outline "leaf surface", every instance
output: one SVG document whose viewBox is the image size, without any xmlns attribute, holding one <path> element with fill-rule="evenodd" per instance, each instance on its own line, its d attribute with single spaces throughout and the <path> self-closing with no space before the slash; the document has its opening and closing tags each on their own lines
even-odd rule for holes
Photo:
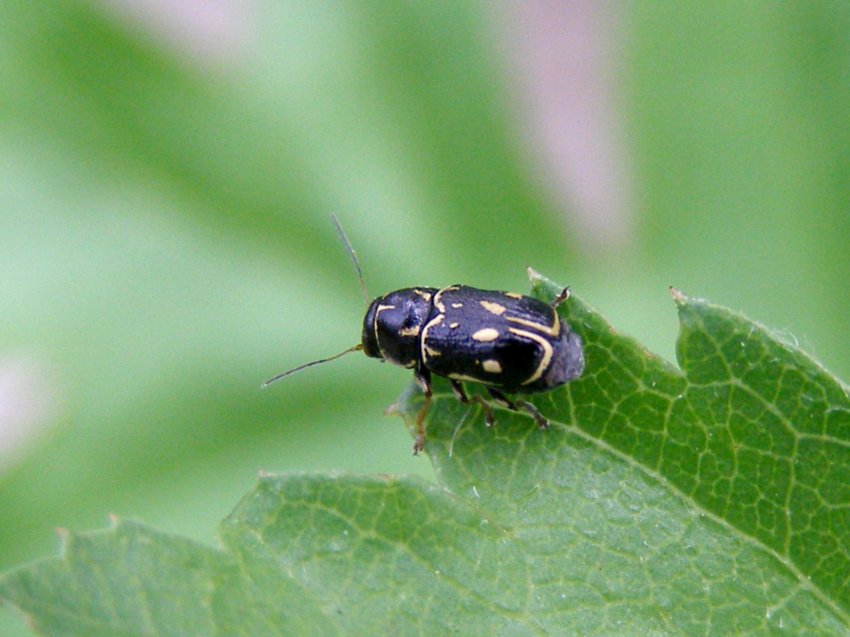
<svg viewBox="0 0 850 637">
<path fill-rule="evenodd" d="M 682 327 L 677 349 L 681 371 L 613 330 L 602 317 L 574 296 L 560 309 L 585 342 L 586 370 L 580 380 L 532 399 L 553 425 L 540 431 L 529 417 L 498 409 L 496 427 L 485 427 L 480 407 L 457 403 L 446 383 L 437 383 L 425 447 L 436 469 L 439 485 L 407 477 L 298 474 L 262 477 L 221 527 L 222 548 L 216 550 L 124 522 L 105 532 L 69 537 L 62 557 L 18 570 L 4 577 L 0 594 L 27 613 L 34 625 L 49 635 L 432 634 L 526 635 L 531 634 L 849 634 L 850 524 L 850 404 L 845 387 L 799 350 L 741 315 L 674 292 Z M 411 423 L 422 401 L 412 387 L 396 406 Z M 551 299 L 559 288 L 535 275 L 534 293 Z"/>
</svg>

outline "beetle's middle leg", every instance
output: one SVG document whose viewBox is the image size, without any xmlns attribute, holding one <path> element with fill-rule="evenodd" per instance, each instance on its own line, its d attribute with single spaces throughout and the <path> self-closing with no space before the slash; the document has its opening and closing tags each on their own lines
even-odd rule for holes
<svg viewBox="0 0 850 637">
<path fill-rule="evenodd" d="M 464 404 L 470 404 L 471 402 L 475 402 L 481 405 L 483 409 L 487 426 L 490 427 L 496 423 L 490 406 L 484 398 L 479 395 L 475 395 L 471 398 L 467 395 L 463 386 L 460 381 L 452 379 L 451 380 L 452 387 L 455 395 L 460 402 Z"/>
<path fill-rule="evenodd" d="M 496 389 L 488 387 L 488 391 L 495 401 L 513 411 L 524 411 L 533 417 L 540 429 L 547 429 L 549 426 L 549 422 L 537 409 L 534 405 L 529 402 L 522 400 L 512 400 Z"/>
<path fill-rule="evenodd" d="M 413 448 L 413 454 L 417 455 L 424 449 L 425 435 L 425 431 L 424 420 L 429 410 L 432 399 L 432 391 L 430 374 L 427 369 L 420 369 L 415 372 L 414 377 L 415 380 L 422 390 L 424 395 L 424 401 L 422 406 L 417 414 L 415 428 L 416 436 Z"/>
</svg>

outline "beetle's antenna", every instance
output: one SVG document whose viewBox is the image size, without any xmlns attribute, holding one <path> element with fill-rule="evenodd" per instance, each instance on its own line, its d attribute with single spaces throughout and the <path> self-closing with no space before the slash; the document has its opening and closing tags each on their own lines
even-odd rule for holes
<svg viewBox="0 0 850 637">
<path fill-rule="evenodd" d="M 312 366 L 328 362 L 335 360 L 349 353 L 363 350 L 364 348 L 363 344 L 358 344 L 328 358 L 321 359 L 304 364 L 279 374 L 264 382 L 261 386 L 262 390 L 271 384 L 283 378 Z"/>
<path fill-rule="evenodd" d="M 361 289 L 365 305 L 369 306 L 370 300 L 366 286 L 365 281 L 357 255 L 336 216 L 332 213 L 331 219 L 354 265 Z"/>
</svg>

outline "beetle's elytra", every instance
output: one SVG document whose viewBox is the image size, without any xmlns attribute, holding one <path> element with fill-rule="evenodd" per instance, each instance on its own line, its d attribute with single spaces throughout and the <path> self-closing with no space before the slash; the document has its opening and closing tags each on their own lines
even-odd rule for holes
<svg viewBox="0 0 850 637">
<path fill-rule="evenodd" d="M 510 409 L 528 412 L 543 429 L 549 423 L 530 402 L 508 398 L 505 394 L 545 392 L 567 383 L 582 374 L 584 362 L 581 340 L 560 318 L 554 308 L 569 296 L 566 289 L 552 305 L 527 296 L 507 292 L 491 291 L 460 285 L 453 285 L 445 288 L 404 288 L 378 298 L 371 303 L 364 319 L 361 346 L 367 356 L 382 359 L 400 366 L 413 369 L 415 378 L 425 394 L 425 402 L 417 418 L 417 436 L 413 453 L 418 453 L 424 446 L 424 418 L 431 401 L 431 374 L 449 378 L 457 398 L 466 404 L 469 400 L 461 382 L 483 383 L 494 400 Z M 492 410 L 483 398 L 477 396 L 473 398 L 483 406 L 487 423 L 494 424 Z"/>
<path fill-rule="evenodd" d="M 462 382 L 482 383 L 494 401 L 509 409 L 529 413 L 541 428 L 549 427 L 546 419 L 530 402 L 510 398 L 505 394 L 523 394 L 549 391 L 579 377 L 585 367 L 581 340 L 558 315 L 555 308 L 569 297 L 568 287 L 550 304 L 530 297 L 509 292 L 483 290 L 463 285 L 453 285 L 441 289 L 426 287 L 403 288 L 379 297 L 369 303 L 363 324 L 361 343 L 329 358 L 313 361 L 272 378 L 265 385 L 310 366 L 332 360 L 351 352 L 361 350 L 367 355 L 413 370 L 414 377 L 425 395 L 425 400 L 417 416 L 414 455 L 423 449 L 425 440 L 424 421 L 431 402 L 431 374 L 448 378 L 458 399 L 464 403 L 475 402 L 481 404 L 488 426 L 495 422 L 491 407 L 483 397 L 466 395 Z M 356 267 L 365 296 L 365 287 L 357 258 L 338 222 L 332 218 Z"/>
</svg>

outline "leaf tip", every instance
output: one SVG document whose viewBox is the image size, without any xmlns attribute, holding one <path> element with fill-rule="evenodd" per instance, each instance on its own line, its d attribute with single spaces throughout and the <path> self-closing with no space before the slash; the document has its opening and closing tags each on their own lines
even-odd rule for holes
<svg viewBox="0 0 850 637">
<path fill-rule="evenodd" d="M 528 278 L 533 292 L 540 294 L 541 298 L 545 298 L 550 302 L 555 299 L 557 294 L 562 293 L 564 288 L 556 284 L 545 276 L 531 267 L 526 268 Z"/>
<path fill-rule="evenodd" d="M 544 277 L 538 272 L 530 266 L 526 268 L 527 275 L 532 285 L 544 281 Z"/>
<path fill-rule="evenodd" d="M 672 285 L 668 286 L 668 290 L 675 303 L 678 305 L 682 305 L 686 303 L 689 298 L 680 290 Z"/>
</svg>

